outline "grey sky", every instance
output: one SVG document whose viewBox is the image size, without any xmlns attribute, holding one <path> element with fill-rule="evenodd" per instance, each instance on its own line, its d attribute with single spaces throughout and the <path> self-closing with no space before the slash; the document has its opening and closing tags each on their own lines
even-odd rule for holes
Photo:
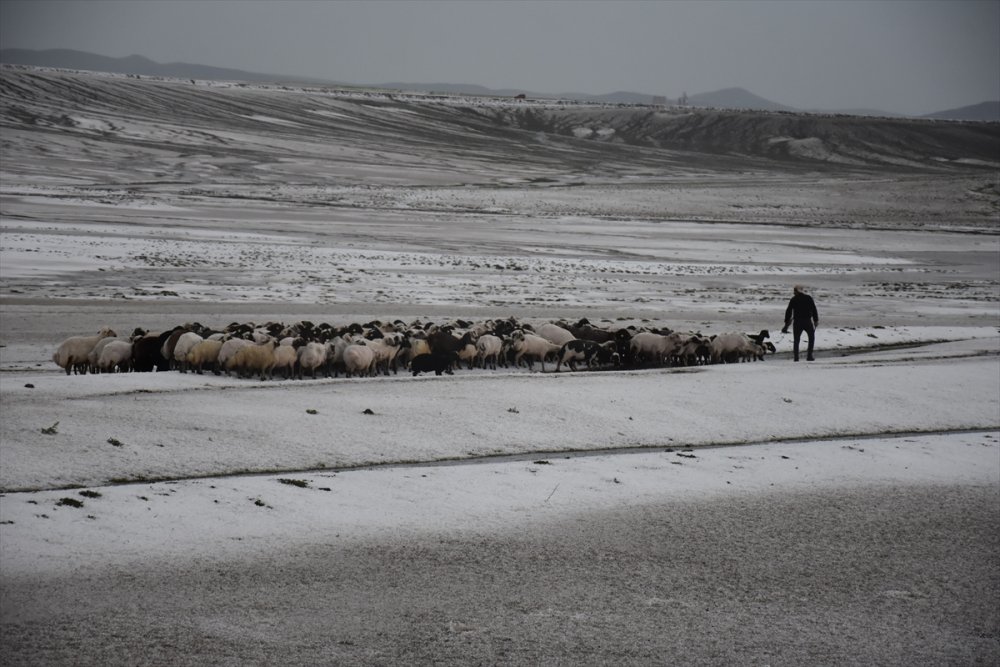
<svg viewBox="0 0 1000 667">
<path fill-rule="evenodd" d="M 474 0 L 424 1 L 110 0 L 0 0 L 0 45 L 4 48 L 70 48 L 112 56 L 143 55 L 159 62 L 181 61 L 269 73 L 300 75 L 354 83 L 375 83 L 392 81 L 469 83 L 547 93 L 632 91 L 673 97 L 739 86 L 771 100 L 799 108 L 871 108 L 916 115 L 1000 98 L 1000 0 L 907 0 L 645 1 L 560 1 L 536 2 Z"/>
</svg>

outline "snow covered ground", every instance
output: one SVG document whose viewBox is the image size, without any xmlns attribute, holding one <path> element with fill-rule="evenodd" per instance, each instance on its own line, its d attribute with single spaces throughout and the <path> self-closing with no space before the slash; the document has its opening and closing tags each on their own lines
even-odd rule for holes
<svg viewBox="0 0 1000 667">
<path fill-rule="evenodd" d="M 413 530 L 436 528 L 451 511 L 486 515 L 565 483 L 571 501 L 553 505 L 577 511 L 598 480 L 628 479 L 636 488 L 613 499 L 641 504 L 648 497 L 713 494 L 736 482 L 740 493 L 770 487 L 836 486 L 883 480 L 988 484 L 1000 483 L 1000 446 L 996 410 L 1000 396 L 1000 361 L 995 334 L 963 341 L 830 358 L 809 364 L 781 360 L 732 366 L 625 372 L 548 373 L 465 371 L 456 376 L 257 382 L 180 373 L 66 377 L 56 372 L 3 375 L 3 489 L 11 491 L 2 504 L 4 567 L 31 571 L 44 566 L 39 548 L 53 565 L 88 533 L 96 555 L 122 548 L 153 558 L 164 548 L 213 552 L 233 537 L 219 531 L 219 521 L 238 531 L 235 512 L 273 518 L 276 532 L 265 530 L 243 540 L 240 549 L 266 549 L 315 536 L 279 519 L 308 523 L 343 522 L 366 533 L 381 524 L 370 517 L 387 512 Z M 446 498 L 424 498 L 420 515 L 403 519 L 375 500 L 385 489 L 429 473 L 448 478 Z M 189 526 L 169 539 L 134 502 L 137 495 L 168 498 L 152 518 Z M 278 482 L 288 478 L 302 479 L 308 488 L 329 487 L 323 505 L 311 505 Z M 486 492 L 483 482 L 497 475 L 517 477 L 516 488 Z M 797 466 L 774 470 L 773 460 L 786 454 Z M 348 497 L 351 510 L 324 516 Z M 79 489 L 99 490 L 102 500 L 88 500 Z M 83 508 L 58 505 L 65 496 L 81 501 Z M 265 499 L 274 513 L 261 512 L 255 499 Z M 425 467 L 416 463 L 445 461 L 463 464 Z M 225 514 L 215 513 L 219 495 L 225 495 Z M 357 499 L 371 493 L 372 505 Z"/>
<path fill-rule="evenodd" d="M 505 102 L 151 81 L 80 74 L 4 71 L 0 219 L 0 608 L 4 664 L 416 664 L 651 664 L 899 664 L 988 663 L 1000 660 L 1000 525 L 1000 246 L 995 169 L 897 170 L 883 152 L 876 165 L 789 162 L 764 156 L 661 149 L 611 141 L 634 117 L 620 110 L 581 110 L 541 104 L 533 121 Z M 121 333 L 194 321 L 355 321 L 510 317 L 533 321 L 586 317 L 599 326 L 660 326 L 713 333 L 770 329 L 778 352 L 763 363 L 613 372 L 459 371 L 452 377 L 391 377 L 260 382 L 181 373 L 66 376 L 49 359 L 59 340 L 110 325 Z M 790 336 L 777 333 L 792 284 L 807 284 L 821 309 L 816 362 L 792 363 Z M 928 156 L 897 155 L 918 168 Z"/>
</svg>

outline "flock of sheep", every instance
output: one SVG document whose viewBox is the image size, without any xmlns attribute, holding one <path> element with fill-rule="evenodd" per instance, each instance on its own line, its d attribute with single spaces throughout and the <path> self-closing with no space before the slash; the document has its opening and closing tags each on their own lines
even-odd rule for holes
<svg viewBox="0 0 1000 667">
<path fill-rule="evenodd" d="M 544 323 L 536 327 L 508 318 L 476 323 L 458 320 L 444 325 L 377 321 L 340 327 L 303 321 L 291 325 L 234 323 L 215 331 L 195 322 L 159 333 L 136 329 L 127 339 L 106 328 L 92 336 L 75 336 L 64 341 L 53 355 L 53 361 L 68 373 L 180 370 L 201 373 L 209 371 L 263 379 L 332 376 L 352 377 L 396 373 L 401 366 L 416 375 L 422 372 L 449 373 L 462 365 L 472 368 L 520 367 L 555 362 L 557 372 L 565 365 L 575 372 L 581 362 L 589 369 L 665 365 L 689 365 L 759 360 L 775 350 L 766 329 L 756 334 L 726 333 L 713 336 L 660 329 L 600 328 L 583 319 L 574 324 L 562 321 Z"/>
</svg>

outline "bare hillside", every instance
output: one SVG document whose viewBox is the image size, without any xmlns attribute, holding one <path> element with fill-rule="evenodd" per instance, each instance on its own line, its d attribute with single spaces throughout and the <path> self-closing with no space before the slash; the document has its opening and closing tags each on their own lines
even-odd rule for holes
<svg viewBox="0 0 1000 667">
<path fill-rule="evenodd" d="M 819 163 L 859 167 L 887 166 L 922 169 L 972 165 L 995 168 L 1000 164 L 1000 123 L 970 123 L 779 112 L 680 109 L 660 110 L 637 108 L 600 109 L 563 107 L 556 109 L 506 109 L 495 113 L 500 122 L 523 128 L 594 140 L 691 152 L 764 158 L 813 166 Z"/>
<path fill-rule="evenodd" d="M 610 220 L 677 220 L 813 226 L 981 230 L 994 233 L 1000 204 L 996 176 L 1000 163 L 1000 124 L 566 103 L 489 97 L 404 94 L 364 89 L 273 86 L 231 82 L 165 79 L 10 66 L 0 67 L 0 108 L 6 213 L 21 215 L 14 200 L 38 191 L 100 204 L 129 202 L 139 196 L 160 206 L 197 202 L 279 202 L 304 210 L 404 210 L 409 217 L 447 214 L 505 216 L 584 216 Z"/>
<path fill-rule="evenodd" d="M 682 163 L 688 168 L 741 169 L 765 158 L 772 168 L 885 167 L 926 170 L 1000 166 L 1000 124 L 748 111 L 677 109 L 522 100 L 503 98 L 401 94 L 349 89 L 309 88 L 154 79 L 6 66 L 2 74 L 0 118 L 4 128 L 88 132 L 105 140 L 133 141 L 143 146 L 203 150 L 253 158 L 252 146 L 239 147 L 241 137 L 214 133 L 218 129 L 303 143 L 294 149 L 332 158 L 329 148 L 347 143 L 370 149 L 463 156 L 501 168 L 574 166 L 583 169 L 626 161 L 630 167 L 668 167 Z M 164 125 L 165 131 L 146 134 L 127 123 Z M 177 124 L 191 129 L 176 131 Z"/>
</svg>

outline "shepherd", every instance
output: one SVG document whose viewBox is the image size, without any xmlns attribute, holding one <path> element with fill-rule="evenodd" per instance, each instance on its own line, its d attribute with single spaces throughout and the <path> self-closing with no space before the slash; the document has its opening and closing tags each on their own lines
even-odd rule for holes
<svg viewBox="0 0 1000 667">
<path fill-rule="evenodd" d="M 789 325 L 793 325 L 793 357 L 795 362 L 799 361 L 800 338 L 804 331 L 808 335 L 807 361 L 814 361 L 813 353 L 815 338 L 815 329 L 819 321 L 817 309 L 813 298 L 805 292 L 805 288 L 799 284 L 793 287 L 793 295 L 786 309 L 784 321 L 784 326 L 781 331 L 787 334 Z"/>
</svg>

